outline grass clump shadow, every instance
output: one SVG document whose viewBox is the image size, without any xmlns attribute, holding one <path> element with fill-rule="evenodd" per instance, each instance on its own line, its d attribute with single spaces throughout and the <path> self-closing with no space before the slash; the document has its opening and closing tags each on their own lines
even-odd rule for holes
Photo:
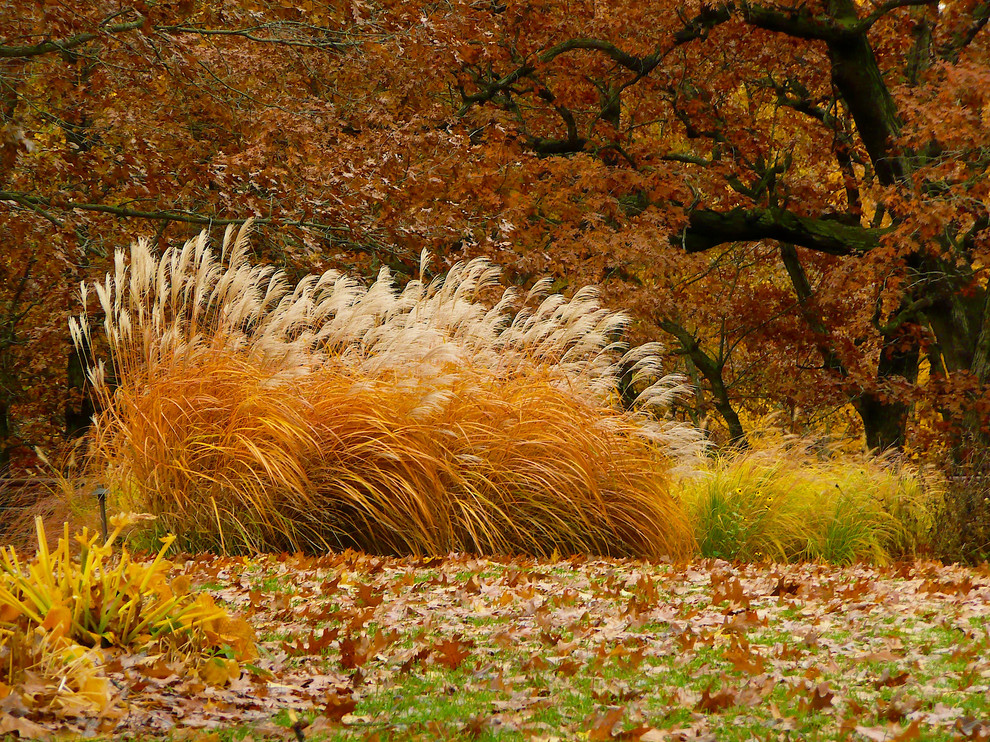
<svg viewBox="0 0 990 742">
<path fill-rule="evenodd" d="M 83 286 L 83 305 L 94 291 L 101 307 L 112 372 L 97 362 L 89 375 L 103 409 L 93 428 L 88 473 L 106 482 L 121 508 L 154 513 L 161 527 L 179 535 L 181 548 L 228 552 L 356 548 L 379 553 L 443 554 L 452 551 L 543 554 L 583 552 L 637 557 L 686 556 L 693 552 L 693 532 L 680 501 L 670 492 L 671 472 L 696 460 L 702 442 L 698 431 L 656 415 L 680 392 L 677 379 L 660 376 L 653 345 L 626 352 L 615 342 L 627 319 L 599 307 L 595 292 L 584 288 L 569 300 L 547 293 L 542 281 L 525 298 L 508 289 L 492 308 L 479 301 L 497 282 L 498 271 L 481 259 L 454 267 L 442 281 L 411 281 L 400 292 L 386 269 L 370 287 L 335 272 L 305 278 L 293 287 L 281 273 L 247 261 L 247 224 L 238 234 L 228 229 L 220 256 L 213 255 L 204 235 L 157 257 L 143 241 L 117 253 L 114 274 L 93 287 Z M 620 364 L 634 364 L 641 392 L 635 412 L 616 407 Z M 78 349 L 95 347 L 86 313 L 70 325 Z"/>
</svg>

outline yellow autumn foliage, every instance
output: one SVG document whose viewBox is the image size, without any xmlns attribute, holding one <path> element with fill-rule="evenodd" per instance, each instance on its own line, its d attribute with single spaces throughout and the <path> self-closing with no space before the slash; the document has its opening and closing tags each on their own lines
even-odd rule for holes
<svg viewBox="0 0 990 742">
<path fill-rule="evenodd" d="M 45 704 L 66 711 L 103 713 L 110 702 L 110 684 L 102 673 L 103 650 L 142 651 L 165 644 L 182 653 L 202 656 L 204 664 L 222 651 L 233 658 L 221 658 L 226 677 L 221 684 L 239 672 L 238 662 L 257 658 L 254 630 L 242 619 L 233 619 L 206 594 L 192 594 L 188 578 L 181 575 L 169 580 L 172 565 L 163 557 L 176 537 L 166 536 L 156 556 L 148 562 L 133 560 L 125 547 L 115 554 L 113 546 L 132 518 L 114 517 L 114 530 L 103 544 L 99 535 L 84 529 L 71 539 L 67 523 L 56 549 L 50 552 L 41 518 L 36 519 L 37 553 L 30 561 L 22 563 L 13 547 L 0 548 L 0 689 L 20 688 L 21 698 L 45 698 Z"/>
</svg>

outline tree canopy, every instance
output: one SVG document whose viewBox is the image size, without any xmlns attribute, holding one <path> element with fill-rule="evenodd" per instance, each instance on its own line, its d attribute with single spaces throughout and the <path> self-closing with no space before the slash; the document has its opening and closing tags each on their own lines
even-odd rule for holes
<svg viewBox="0 0 990 742">
<path fill-rule="evenodd" d="M 990 165 L 990 2 L 925 0 L 696 3 L 692 2 L 451 0 L 444 3 L 280 0 L 5 3 L 0 14 L 0 467 L 83 427 L 90 413 L 78 361 L 70 351 L 66 317 L 78 312 L 78 281 L 106 272 L 114 248 L 142 234 L 164 242 L 253 217 L 264 233 L 257 256 L 301 272 L 333 266 L 372 273 L 381 264 L 412 275 L 425 248 L 442 268 L 469 257 L 487 254 L 521 285 L 550 273 L 559 291 L 591 282 L 602 285 L 609 304 L 633 313 L 635 340 L 659 340 L 699 390 L 684 412 L 723 441 L 744 445 L 748 426 L 759 416 L 777 412 L 798 429 L 862 430 L 869 447 L 950 445 L 958 457 L 987 436 L 990 374 L 990 304 L 988 300 Z"/>
</svg>

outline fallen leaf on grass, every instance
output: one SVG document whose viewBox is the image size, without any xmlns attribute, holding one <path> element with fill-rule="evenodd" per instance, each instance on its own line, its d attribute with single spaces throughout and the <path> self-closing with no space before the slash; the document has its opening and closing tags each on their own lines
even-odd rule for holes
<svg viewBox="0 0 990 742">
<path fill-rule="evenodd" d="M 877 707 L 877 717 L 892 722 L 899 722 L 905 719 L 908 714 L 916 710 L 920 707 L 921 703 L 918 699 L 904 694 L 903 689 L 898 691 L 889 701 L 879 700 Z"/>
<path fill-rule="evenodd" d="M 596 701 L 611 705 L 617 702 L 621 703 L 635 700 L 642 697 L 646 691 L 644 690 L 631 688 L 629 684 L 621 681 L 613 680 L 608 683 L 602 690 L 591 690 L 591 697 Z"/>
<path fill-rule="evenodd" d="M 663 730 L 650 727 L 651 728 L 646 728 L 640 736 L 633 738 L 640 742 L 665 742 L 671 738 L 671 733 L 667 730 Z"/>
<path fill-rule="evenodd" d="M 701 698 L 695 706 L 695 710 L 701 711 L 707 713 L 717 713 L 722 710 L 733 706 L 735 703 L 737 692 L 730 688 L 723 688 L 712 694 L 710 687 L 702 692 Z"/>
<path fill-rule="evenodd" d="M 557 674 L 566 677 L 571 677 L 578 673 L 583 668 L 581 664 L 573 660 L 568 659 L 555 666 L 554 671 Z"/>
<path fill-rule="evenodd" d="M 539 653 L 534 653 L 522 666 L 522 670 L 527 673 L 534 672 L 540 672 L 544 671 L 550 667 L 550 663 Z"/>
<path fill-rule="evenodd" d="M 442 665 L 452 670 L 457 669 L 469 655 L 471 649 L 475 647 L 475 642 L 471 640 L 463 640 L 461 637 L 457 636 L 453 638 L 436 643 L 431 648 L 433 651 L 433 660 L 437 663 Z"/>
<path fill-rule="evenodd" d="M 754 610 L 746 610 L 727 614 L 724 621 L 724 631 L 731 632 L 744 633 L 750 629 L 756 628 L 767 624 L 766 618 L 760 616 L 758 612 Z"/>
<path fill-rule="evenodd" d="M 912 742 L 921 739 L 920 732 L 920 724 L 917 720 L 912 722 L 909 726 L 903 729 L 897 725 L 879 726 L 875 727 L 857 726 L 855 728 L 856 733 L 866 738 L 875 742 Z"/>
<path fill-rule="evenodd" d="M 11 715 L 4 712 L 0 712 L 0 735 L 14 734 L 19 736 L 21 739 L 40 740 L 45 742 L 52 739 L 54 735 L 45 728 L 25 718 L 17 717 Z"/>
<path fill-rule="evenodd" d="M 352 694 L 338 691 L 327 695 L 327 700 L 323 710 L 323 717 L 338 724 L 344 716 L 353 713 L 357 706 L 357 701 Z"/>
<path fill-rule="evenodd" d="M 339 628 L 323 629 L 318 637 L 312 629 L 308 640 L 301 637 L 297 638 L 294 644 L 284 641 L 281 643 L 283 648 L 289 656 L 319 655 L 331 645 L 337 638 L 339 634 Z"/>
<path fill-rule="evenodd" d="M 777 681 L 772 676 L 766 675 L 762 675 L 748 681 L 738 692 L 735 701 L 735 705 L 742 707 L 755 707 L 761 704 L 773 691 L 777 685 Z"/>
<path fill-rule="evenodd" d="M 750 675 L 759 675 L 764 672 L 765 664 L 765 658 L 752 650 L 748 641 L 742 636 L 732 635 L 732 646 L 723 652 L 723 657 L 732 664 L 735 670 Z"/>
<path fill-rule="evenodd" d="M 357 639 L 349 637 L 340 640 L 339 644 L 340 658 L 341 665 L 346 669 L 357 669 L 363 666 L 383 649 L 396 641 L 400 637 L 396 631 L 386 634 L 379 630 L 372 636 L 362 635 Z"/>
<path fill-rule="evenodd" d="M 878 689 L 885 687 L 897 687 L 905 684 L 910 677 L 909 673 L 905 671 L 895 675 L 891 675 L 890 670 L 885 668 L 880 678 L 873 682 L 874 687 Z"/>
<path fill-rule="evenodd" d="M 731 580 L 719 581 L 717 574 L 712 574 L 712 605 L 719 605 L 720 603 L 727 602 L 733 606 L 737 606 L 748 607 L 750 603 L 749 598 L 746 594 L 737 576 Z"/>
<path fill-rule="evenodd" d="M 588 740 L 593 741 L 612 740 L 617 738 L 612 732 L 613 728 L 620 722 L 625 712 L 625 707 L 612 707 L 603 713 L 594 713 L 590 718 L 590 727 L 588 731 Z"/>
<path fill-rule="evenodd" d="M 856 656 L 856 661 L 869 662 L 895 662 L 902 658 L 902 655 L 896 654 L 889 649 L 883 649 L 885 650 L 867 652 Z"/>
<path fill-rule="evenodd" d="M 823 682 L 813 687 L 807 698 L 802 698 L 799 705 L 805 710 L 821 710 L 831 707 L 833 703 L 834 694 L 827 683 Z"/>
<path fill-rule="evenodd" d="M 486 730 L 490 728 L 492 719 L 481 716 L 475 716 L 468 719 L 466 723 L 460 727 L 459 732 L 464 735 L 469 739 L 477 739 L 483 735 Z"/>
<path fill-rule="evenodd" d="M 377 607 L 383 602 L 384 596 L 380 591 L 376 591 L 374 587 L 370 585 L 361 583 L 357 585 L 357 597 L 358 603 L 367 607 Z"/>
<path fill-rule="evenodd" d="M 495 710 L 503 712 L 519 712 L 525 710 L 534 710 L 551 706 L 552 702 L 549 698 L 537 694 L 531 690 L 513 691 L 509 699 L 505 700 L 496 700 L 492 701 L 492 706 Z"/>
<path fill-rule="evenodd" d="M 209 731 L 199 728 L 184 727 L 178 729 L 171 734 L 173 742 L 220 742 L 220 735 L 215 731 Z"/>
<path fill-rule="evenodd" d="M 985 742 L 990 739 L 990 722 L 977 720 L 967 715 L 956 720 L 953 728 L 963 736 L 963 739 L 970 740 L 974 740 L 978 742 Z"/>
<path fill-rule="evenodd" d="M 214 657 L 206 660 L 199 666 L 198 673 L 201 679 L 209 685 L 217 687 L 222 687 L 228 684 L 232 680 L 236 680 L 240 675 L 240 667 L 236 660 L 219 657 Z"/>
</svg>

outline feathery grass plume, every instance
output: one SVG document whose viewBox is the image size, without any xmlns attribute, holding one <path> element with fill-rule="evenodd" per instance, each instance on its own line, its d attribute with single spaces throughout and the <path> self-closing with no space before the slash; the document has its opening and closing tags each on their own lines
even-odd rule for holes
<svg viewBox="0 0 990 742">
<path fill-rule="evenodd" d="M 926 544 L 939 496 L 938 484 L 891 455 L 876 457 L 839 450 L 807 439 L 753 434 L 751 450 L 714 459 L 708 471 L 679 481 L 678 490 L 692 518 L 701 555 L 729 559 L 781 561 L 818 560 L 838 564 L 864 561 L 882 564 L 901 556 L 912 554 Z"/>
<path fill-rule="evenodd" d="M 370 286 L 333 271 L 291 285 L 282 272 L 248 262 L 247 224 L 236 233 L 228 229 L 218 258 L 202 235 L 157 257 L 143 240 L 116 255 L 114 274 L 93 287 L 105 317 L 103 326 L 118 387 L 111 390 L 103 365 L 91 367 L 90 377 L 105 410 L 94 425 L 93 463 L 128 508 L 154 512 L 163 526 L 180 534 L 185 546 L 226 551 L 360 547 L 370 551 L 425 554 L 459 550 L 485 552 L 587 552 L 654 557 L 690 553 L 693 535 L 682 508 L 669 492 L 669 473 L 696 460 L 703 442 L 697 430 L 651 413 L 669 404 L 681 387 L 677 379 L 660 376 L 654 345 L 629 351 L 614 342 L 628 318 L 600 307 L 595 290 L 582 288 L 570 300 L 548 293 L 545 280 L 524 297 L 510 289 L 491 307 L 479 299 L 497 285 L 498 270 L 482 259 L 454 266 L 444 279 L 410 281 L 400 292 L 386 268 Z M 627 412 L 617 408 L 619 369 L 631 366 L 642 390 L 638 410 Z M 78 348 L 90 347 L 91 321 L 86 313 L 70 324 Z"/>
</svg>

